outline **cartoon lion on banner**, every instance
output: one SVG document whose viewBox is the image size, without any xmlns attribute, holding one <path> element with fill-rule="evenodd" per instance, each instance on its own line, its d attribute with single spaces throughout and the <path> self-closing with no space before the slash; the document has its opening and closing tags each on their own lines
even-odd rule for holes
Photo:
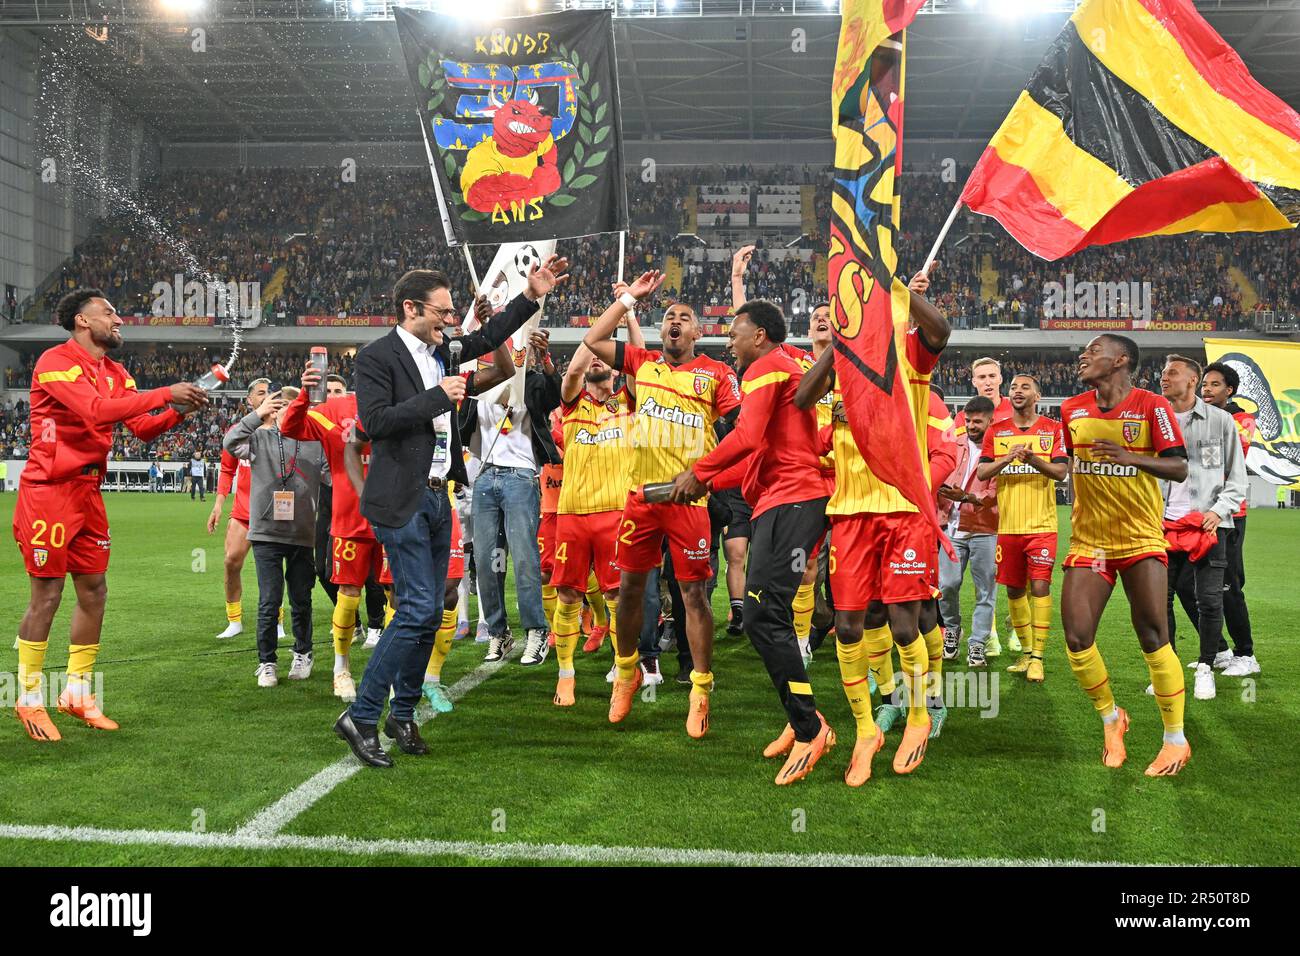
<svg viewBox="0 0 1300 956">
<path fill-rule="evenodd" d="M 557 148 L 551 132 L 552 118 L 538 103 L 536 93 L 502 102 L 494 92 L 488 97 L 493 111 L 493 134 L 470 149 L 461 173 L 460 185 L 466 202 L 472 209 L 487 213 L 544 197 L 556 191 L 562 183 L 557 163 Z"/>
</svg>

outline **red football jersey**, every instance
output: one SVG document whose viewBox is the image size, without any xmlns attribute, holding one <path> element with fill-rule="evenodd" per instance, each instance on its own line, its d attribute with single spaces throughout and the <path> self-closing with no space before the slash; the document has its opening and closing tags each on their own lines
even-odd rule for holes
<svg viewBox="0 0 1300 956">
<path fill-rule="evenodd" d="M 308 405 L 308 391 L 304 389 L 286 410 L 280 431 L 288 438 L 319 441 L 324 448 L 332 479 L 332 505 L 331 534 L 337 538 L 374 538 L 374 533 L 368 521 L 361 515 L 359 498 L 345 472 L 344 447 L 358 426 L 357 400 L 353 393 L 329 399 L 313 408 Z M 364 476 L 370 457 L 370 445 L 367 441 L 361 449 Z"/>
<path fill-rule="evenodd" d="M 234 493 L 234 502 L 230 517 L 247 524 L 249 520 L 249 500 L 251 465 L 249 460 L 236 458 L 223 448 L 217 492 L 218 495 L 230 495 L 233 487 Z"/>
<path fill-rule="evenodd" d="M 149 442 L 183 419 L 170 407 L 157 416 L 147 413 L 167 405 L 172 394 L 166 386 L 142 393 L 137 391 L 134 380 L 123 366 L 108 357 L 95 359 L 72 338 L 42 353 L 34 368 L 30 392 L 30 451 L 22 477 L 23 482 L 53 482 L 84 476 L 99 482 L 112 444 L 114 426 L 121 421 L 142 441 Z"/>
</svg>

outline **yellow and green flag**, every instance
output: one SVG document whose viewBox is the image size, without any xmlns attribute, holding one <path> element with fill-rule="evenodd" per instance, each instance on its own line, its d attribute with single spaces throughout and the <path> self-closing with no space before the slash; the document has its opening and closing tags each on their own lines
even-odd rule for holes
<svg viewBox="0 0 1300 956">
<path fill-rule="evenodd" d="M 1238 373 L 1240 385 L 1233 399 L 1255 421 L 1246 455 L 1247 466 L 1254 473 L 1277 485 L 1300 487 L 1300 343 L 1259 340 L 1208 339 L 1204 341 L 1207 361 L 1228 364 Z"/>
</svg>

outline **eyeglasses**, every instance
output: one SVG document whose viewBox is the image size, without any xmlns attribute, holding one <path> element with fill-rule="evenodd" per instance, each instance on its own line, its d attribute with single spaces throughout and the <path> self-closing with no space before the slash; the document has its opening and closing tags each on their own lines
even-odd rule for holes
<svg viewBox="0 0 1300 956">
<path fill-rule="evenodd" d="M 427 308 L 436 320 L 443 321 L 457 313 L 455 307 L 441 308 L 436 307 L 424 302 L 413 303 L 421 315 Z"/>
</svg>

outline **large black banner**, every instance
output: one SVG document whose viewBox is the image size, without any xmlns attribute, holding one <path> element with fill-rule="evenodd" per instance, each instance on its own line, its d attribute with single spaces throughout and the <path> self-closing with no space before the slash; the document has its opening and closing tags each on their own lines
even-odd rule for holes
<svg viewBox="0 0 1300 956">
<path fill-rule="evenodd" d="M 448 244 L 488 244 L 581 236 L 627 229 L 627 212 L 611 11 L 583 11 L 483 21 L 396 8 L 394 12 L 408 69 L 418 99 L 421 124 L 442 206 Z"/>
</svg>

